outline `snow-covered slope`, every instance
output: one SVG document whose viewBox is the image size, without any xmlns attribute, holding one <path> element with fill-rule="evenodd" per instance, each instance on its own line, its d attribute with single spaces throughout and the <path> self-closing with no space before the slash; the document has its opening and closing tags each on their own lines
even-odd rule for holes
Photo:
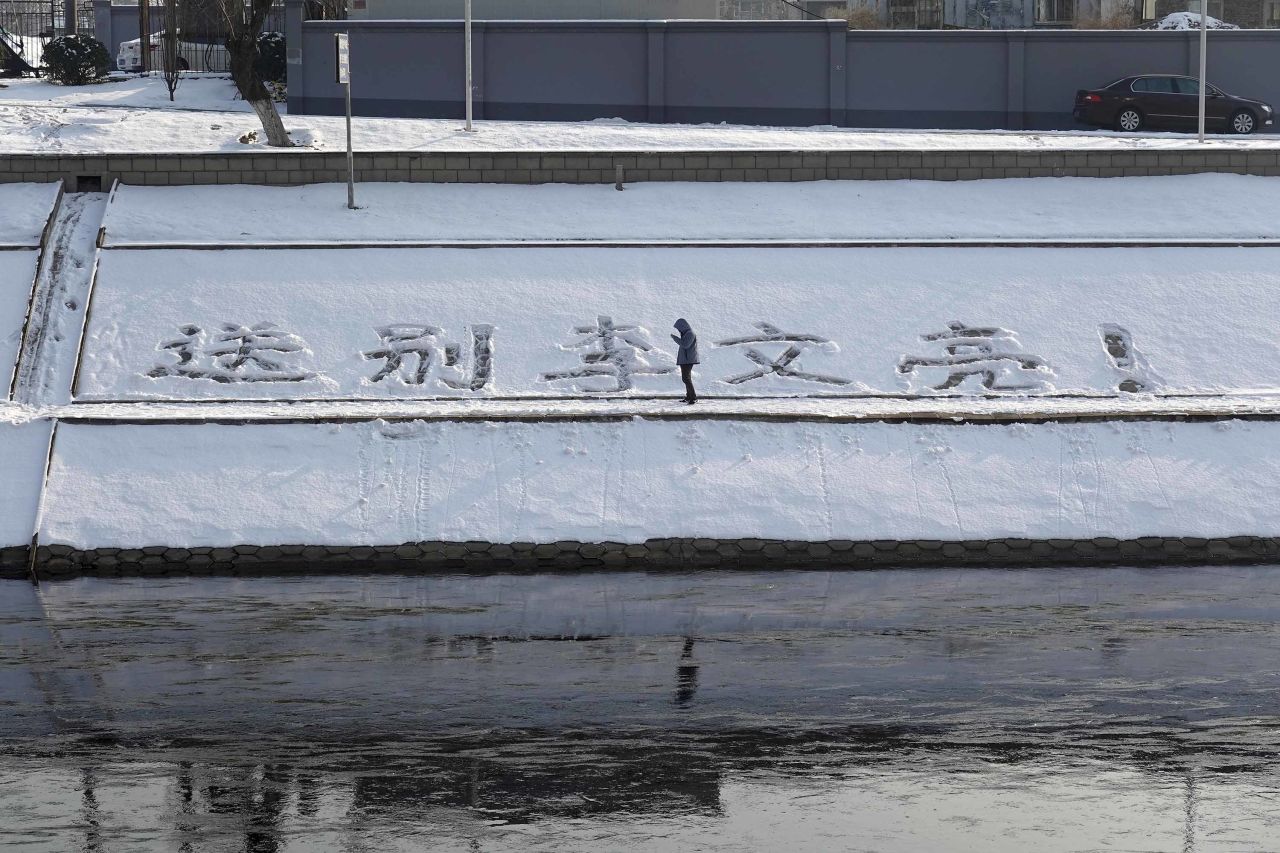
<svg viewBox="0 0 1280 853">
<path fill-rule="evenodd" d="M 0 408 L 6 523 L 0 545 L 25 544 L 36 514 L 50 420 L 60 418 L 40 540 L 86 548 L 147 545 L 394 544 L 414 540 L 627 541 L 676 536 L 826 539 L 1280 535 L 1273 487 L 1280 464 L 1280 426 L 1273 422 L 972 425 L 950 423 L 945 405 L 926 414 L 936 425 L 820 422 L 832 412 L 776 409 L 765 397 L 874 394 L 985 395 L 991 407 L 1033 407 L 1042 393 L 1097 395 L 1100 406 L 1170 393 L 1232 394 L 1277 388 L 1280 251 L 1274 248 L 868 248 L 527 246 L 522 239 L 734 236 L 743 242 L 802 234 L 947 233 L 972 209 L 971 234 L 1008 227 L 1051 241 L 1088 202 L 1090 181 L 982 184 L 964 192 L 898 184 L 860 199 L 857 186 L 807 186 L 799 195 L 678 186 L 666 192 L 514 190 L 464 201 L 422 190 L 390 191 L 359 233 L 420 239 L 448 214 L 414 217 L 414 205 L 453 204 L 460 221 L 449 234 L 513 242 L 497 248 L 105 249 L 100 251 L 75 404 L 59 410 L 54 395 Z M 261 220 L 232 233 L 229 196 L 192 193 L 187 202 L 219 223 L 208 232 L 169 195 L 124 192 L 111 239 L 259 242 L 314 227 L 317 240 L 336 234 L 345 210 L 318 213 L 323 187 L 309 195 L 246 193 Z M 702 339 L 697 379 L 703 395 L 740 397 L 722 411 L 655 399 L 621 410 L 565 410 L 585 398 L 675 396 L 679 391 L 668 327 L 679 315 L 689 318 Z M 1169 233 L 1193 219 L 1197 182 L 1140 185 L 1159 205 L 1135 235 Z M 1098 198 L 1079 229 L 1120 228 L 1127 208 Z M 294 422 L 263 425 L 238 401 L 275 400 Z M 443 417 L 419 407 L 390 424 L 378 401 L 429 408 L 439 396 L 452 398 Z M 327 412 L 342 423 L 305 422 L 320 410 L 288 407 L 290 399 L 364 408 Z M 186 407 L 87 403 L 113 400 L 193 402 Z M 529 420 L 553 397 L 563 421 Z M 88 213 L 73 229 L 86 247 L 96 230 Z M 85 308 L 72 287 L 53 301 Z M 1219 225 L 1229 235 L 1249 224 L 1238 216 Z M 309 204 L 294 224 L 269 220 Z M 179 425 L 163 419 L 221 419 L 219 424 Z M 939 212 L 909 221 L 933 196 Z M 541 203 L 562 213 L 534 222 Z M 76 277 L 93 269 L 85 254 Z"/>
<path fill-rule="evenodd" d="M 7 399 L 21 344 L 23 328 L 28 308 L 39 255 L 37 251 L 0 251 L 0 400 Z"/>
<path fill-rule="evenodd" d="M 1048 538 L 1280 534 L 1280 505 L 1272 498 L 1280 470 L 1280 427 L 1273 423 L 998 426 L 922 426 L 883 424 L 770 424 L 712 421 L 689 423 L 636 421 L 617 423 L 364 423 L 360 424 L 60 426 L 41 536 L 42 542 L 88 547 L 155 545 L 393 544 L 429 540 L 638 542 L 657 537 L 752 537 L 800 540 Z"/>
<path fill-rule="evenodd" d="M 868 392 L 1080 392 L 1113 394 L 1129 379 L 1141 390 L 1215 391 L 1275 388 L 1280 349 L 1274 318 L 1280 314 L 1280 251 L 1272 249 L 1171 249 L 506 248 L 502 249 L 382 249 L 253 251 L 109 250 L 100 259 L 76 399 L 212 399 L 395 398 L 676 393 L 672 322 L 686 316 L 699 334 L 702 362 L 696 370 L 704 393 L 712 395 L 800 395 Z"/>
<path fill-rule="evenodd" d="M 619 193 L 611 186 L 432 185 L 381 183 L 360 186 L 357 211 L 346 210 L 346 187 L 337 183 L 291 187 L 213 186 L 170 188 L 123 185 L 116 190 L 105 219 L 105 246 L 138 244 L 373 243 L 454 241 L 596 240 L 600 241 L 1010 239 L 1067 240 L 1280 238 L 1280 177 L 1204 174 L 1180 176 L 1113 178 L 1046 178 L 961 181 L 826 181 L 791 184 L 745 183 L 638 183 Z"/>
<path fill-rule="evenodd" d="M 7 423 L 0 415 L 0 548 L 29 545 L 35 527 L 37 507 L 44 473 L 51 423 L 47 421 L 38 421 L 19 424 Z"/>
<path fill-rule="evenodd" d="M 59 191 L 59 185 L 55 183 L 41 184 L 18 183 L 14 184 L 0 184 L 0 246 L 14 246 L 35 247 L 39 245 L 41 235 L 50 216 Z"/>
</svg>

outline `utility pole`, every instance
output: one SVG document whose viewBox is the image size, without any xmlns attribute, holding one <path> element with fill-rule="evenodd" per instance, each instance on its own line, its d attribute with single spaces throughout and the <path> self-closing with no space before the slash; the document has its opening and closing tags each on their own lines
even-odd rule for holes
<svg viewBox="0 0 1280 853">
<path fill-rule="evenodd" d="M 464 44 L 465 66 L 465 132 L 474 132 L 473 121 L 473 103 L 472 48 L 472 0 L 464 0 Z"/>
<path fill-rule="evenodd" d="M 64 4 L 64 24 L 65 34 L 75 34 L 77 31 L 77 17 L 76 0 L 63 0 Z"/>
<path fill-rule="evenodd" d="M 139 0 L 139 16 L 140 52 L 141 67 L 143 74 L 151 71 L 151 32 L 149 14 L 150 0 Z"/>
<path fill-rule="evenodd" d="M 1206 78 L 1207 62 L 1207 7 L 1208 0 L 1199 0 L 1200 6 L 1200 35 L 1199 78 L 1198 111 L 1198 142 L 1205 142 L 1207 84 Z"/>
<path fill-rule="evenodd" d="M 356 209 L 354 194 L 354 165 L 352 135 L 352 111 L 349 48 L 349 33 L 339 33 L 335 35 L 336 57 L 336 81 L 344 86 L 346 114 L 346 138 L 348 174 L 347 189 L 347 207 L 352 210 Z"/>
</svg>

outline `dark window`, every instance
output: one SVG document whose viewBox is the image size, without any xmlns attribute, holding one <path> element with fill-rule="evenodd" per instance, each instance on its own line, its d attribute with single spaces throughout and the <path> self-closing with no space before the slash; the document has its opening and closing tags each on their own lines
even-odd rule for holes
<svg viewBox="0 0 1280 853">
<path fill-rule="evenodd" d="M 1071 23 L 1075 17 L 1075 0 L 1037 0 L 1035 7 L 1035 24 L 1062 24 Z"/>
<path fill-rule="evenodd" d="M 1134 82 L 1132 89 L 1136 92 L 1159 93 L 1175 93 L 1174 78 L 1164 77 L 1151 77 L 1149 78 L 1143 78 Z"/>
<path fill-rule="evenodd" d="M 1187 78 L 1178 78 L 1176 81 L 1179 93 L 1187 95 L 1199 95 L 1199 81 Z"/>
</svg>

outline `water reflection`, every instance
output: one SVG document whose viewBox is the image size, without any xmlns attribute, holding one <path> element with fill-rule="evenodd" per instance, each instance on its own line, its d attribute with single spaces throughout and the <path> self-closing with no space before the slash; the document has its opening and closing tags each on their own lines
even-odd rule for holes
<svg viewBox="0 0 1280 853">
<path fill-rule="evenodd" d="M 677 669 L 675 703 L 683 708 L 691 704 L 697 692 L 698 665 L 694 661 L 693 656 L 694 642 L 693 638 L 685 637 L 679 666 Z"/>
<path fill-rule="evenodd" d="M 1012 752 L 1000 746 L 946 744 L 896 733 L 883 741 L 857 732 L 777 736 L 765 731 L 705 735 L 595 732 L 499 733 L 499 744 L 482 734 L 440 742 L 258 743 L 87 751 L 69 744 L 55 756 L 9 756 L 0 772 L 1 844 L 29 850 L 488 850 L 715 850 L 946 849 L 956 839 L 992 851 L 1110 849 L 1176 850 L 1263 849 L 1280 814 L 1274 764 L 1269 757 L 1251 769 L 1226 772 L 1144 763 L 1138 755 L 1079 750 L 1069 739 L 1053 750 Z"/>
<path fill-rule="evenodd" d="M 18 850 L 153 851 L 648 850 L 945 850 L 959 846 L 987 851 L 1121 849 L 1202 851 L 1268 849 L 1280 819 L 1278 799 L 1280 570 L 1258 567 L 1161 570 L 821 573 L 801 572 L 498 578 L 386 578 L 78 582 L 40 587 L 0 583 L 0 845 Z"/>
</svg>

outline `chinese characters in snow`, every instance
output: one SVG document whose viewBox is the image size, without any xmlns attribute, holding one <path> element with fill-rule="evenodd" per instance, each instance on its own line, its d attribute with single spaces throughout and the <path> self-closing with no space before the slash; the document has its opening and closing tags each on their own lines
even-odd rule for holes
<svg viewBox="0 0 1280 853">
<path fill-rule="evenodd" d="M 147 374 L 152 377 L 177 376 L 192 379 L 206 379 L 223 383 L 248 382 L 298 382 L 313 378 L 315 374 L 299 367 L 294 359 L 308 350 L 305 341 L 295 335 L 277 328 L 272 323 L 260 323 L 249 326 L 226 323 L 217 332 L 207 332 L 197 325 L 189 324 L 179 327 L 180 336 L 160 344 L 157 349 L 169 351 L 177 362 L 158 365 Z"/>
<path fill-rule="evenodd" d="M 1043 391 L 1047 379 L 1054 375 L 1041 357 L 1021 352 L 1014 332 L 996 327 L 972 327 L 955 320 L 948 322 L 946 331 L 921 335 L 922 340 L 933 344 L 940 354 L 927 356 L 902 356 L 897 367 L 898 373 L 922 379 L 935 390 L 947 390 L 959 387 L 971 379 L 979 379 L 982 388 L 993 391 Z"/>
<path fill-rule="evenodd" d="M 736 385 L 774 375 L 788 379 L 837 385 L 849 385 L 852 381 L 833 376 L 800 370 L 797 360 L 808 348 L 817 346 L 831 351 L 836 349 L 836 345 L 830 339 L 814 335 L 784 332 L 770 323 L 761 321 L 754 324 L 760 333 L 716 341 L 715 347 L 743 347 L 743 355 L 758 366 L 754 370 L 722 378 L 725 383 Z M 778 353 L 771 357 L 760 348 L 759 344 L 782 344 L 786 346 L 770 348 Z"/>
<path fill-rule="evenodd" d="M 351 379 L 364 384 L 443 389 L 464 394 L 494 392 L 495 326 L 475 323 L 464 328 L 460 338 L 426 323 L 402 323 L 372 327 L 378 342 L 351 354 L 353 361 L 369 365 Z M 227 323 L 207 328 L 193 324 L 179 325 L 177 336 L 156 345 L 163 358 L 145 375 L 227 383 L 330 381 L 306 367 L 314 356 L 304 339 L 267 321 L 250 325 Z M 915 387 L 934 391 L 1035 392 L 1048 391 L 1055 375 L 1044 358 L 1023 350 L 1014 332 L 995 326 L 973 326 L 951 320 L 944 330 L 920 336 L 935 352 L 900 357 L 895 370 Z M 622 393 L 634 391 L 638 377 L 674 374 L 673 357 L 652 345 L 647 329 L 635 323 L 617 323 L 608 315 L 599 315 L 593 323 L 573 327 L 574 339 L 559 348 L 576 356 L 576 364 L 535 374 L 542 383 L 571 383 L 570 389 L 588 393 Z M 722 372 L 718 380 L 728 386 L 742 386 L 773 379 L 803 387 L 846 387 L 854 381 L 800 364 L 812 354 L 821 357 L 839 351 L 835 340 L 808 332 L 786 331 L 771 322 L 759 321 L 751 333 L 714 340 L 714 349 L 739 352 L 752 366 Z M 1151 393 L 1163 384 L 1125 328 L 1109 323 L 1096 327 L 1117 390 L 1124 393 Z"/>
<path fill-rule="evenodd" d="M 407 385 L 424 385 L 431 374 L 449 389 L 479 391 L 490 385 L 493 373 L 493 327 L 485 323 L 469 327 L 470 345 L 465 355 L 461 344 L 444 342 L 442 329 L 427 325 L 398 324 L 374 328 L 380 339 L 380 346 L 362 353 L 365 359 L 383 361 L 382 365 L 367 381 L 377 384 L 392 377 Z"/>
<path fill-rule="evenodd" d="M 635 325 L 616 325 L 610 316 L 600 315 L 594 325 L 582 325 L 574 328 L 577 339 L 561 349 L 580 351 L 580 364 L 574 368 L 541 374 L 544 382 L 600 378 L 606 384 L 583 389 L 595 392 L 621 392 L 633 389 L 633 377 L 640 375 L 657 375 L 673 373 L 674 367 L 651 364 L 647 355 L 656 351 L 649 341 L 647 330 Z"/>
</svg>

